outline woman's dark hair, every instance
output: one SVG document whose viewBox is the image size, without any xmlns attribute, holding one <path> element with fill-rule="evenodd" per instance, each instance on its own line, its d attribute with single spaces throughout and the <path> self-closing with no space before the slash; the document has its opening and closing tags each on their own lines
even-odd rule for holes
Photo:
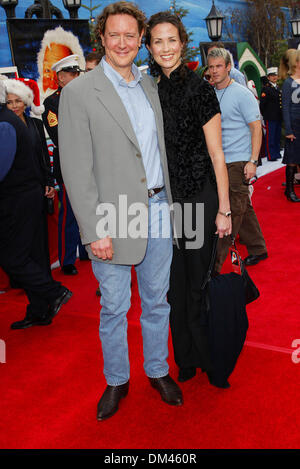
<svg viewBox="0 0 300 469">
<path fill-rule="evenodd" d="M 162 11 L 164 12 L 159 12 L 151 16 L 147 24 L 145 36 L 145 45 L 151 47 L 151 32 L 153 28 L 159 24 L 165 23 L 169 23 L 176 27 L 178 31 L 180 39 L 183 45 L 182 52 L 182 62 L 185 63 L 185 58 L 186 50 L 188 42 L 188 35 L 183 24 L 178 16 L 173 14 L 168 11 Z M 161 68 L 154 60 L 149 51 L 148 63 L 151 75 L 156 76 L 160 75 L 162 72 Z M 184 66 L 183 70 L 186 68 Z"/>
</svg>

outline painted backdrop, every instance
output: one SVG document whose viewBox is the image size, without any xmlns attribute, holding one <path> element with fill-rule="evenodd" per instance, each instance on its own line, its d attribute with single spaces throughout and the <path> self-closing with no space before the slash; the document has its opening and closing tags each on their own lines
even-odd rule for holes
<svg viewBox="0 0 300 469">
<path fill-rule="evenodd" d="M 189 10 L 189 14 L 184 20 L 185 25 L 189 31 L 193 32 L 193 45 L 198 47 L 199 43 L 209 41 L 206 26 L 204 19 L 208 14 L 211 8 L 212 0 L 177 0 L 178 7 L 182 7 Z M 4 9 L 0 7 L 0 66 L 9 66 L 13 65 L 10 49 L 6 25 L 6 17 Z M 159 11 L 169 9 L 170 5 L 170 0 L 136 0 L 135 2 L 145 13 L 148 17 Z M 224 11 L 230 7 L 243 9 L 245 6 L 245 1 L 239 0 L 215 0 L 216 7 Z M 33 4 L 33 0 L 19 0 L 19 4 L 16 8 L 16 18 L 24 18 L 25 11 L 29 6 Z M 100 5 L 97 9 L 93 11 L 93 16 L 97 16 L 106 5 L 113 2 L 110 0 L 92 0 L 92 6 Z M 64 8 L 62 0 L 52 0 L 52 3 L 61 10 L 65 18 L 69 18 L 69 12 Z M 79 19 L 90 19 L 90 12 L 82 6 L 79 10 Z M 90 0 L 82 0 L 82 4 L 90 7 Z M 224 36 L 222 39 L 226 39 Z"/>
</svg>

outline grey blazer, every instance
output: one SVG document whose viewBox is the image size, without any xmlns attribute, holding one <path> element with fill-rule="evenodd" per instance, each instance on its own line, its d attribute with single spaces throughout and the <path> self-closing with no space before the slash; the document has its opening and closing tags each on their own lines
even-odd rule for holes
<svg viewBox="0 0 300 469">
<path fill-rule="evenodd" d="M 59 126 L 58 131 L 61 168 L 64 182 L 79 228 L 83 244 L 88 245 L 99 238 L 96 232 L 96 225 L 100 218 L 96 211 L 99 203 L 108 202 L 115 205 L 118 219 L 119 194 L 127 194 L 128 207 L 133 202 L 143 203 L 148 207 L 148 195 L 145 171 L 138 142 L 125 107 L 109 79 L 105 75 L 102 68 L 99 64 L 95 69 L 73 80 L 62 90 L 59 107 Z M 156 84 L 151 77 L 144 75 L 141 84 L 155 114 L 160 152 L 166 190 L 170 205 L 172 201 L 164 139 L 162 113 Z M 104 261 L 116 264 L 138 264 L 143 260 L 147 245 L 147 238 L 122 238 L 117 236 L 113 240 L 114 256 L 112 261 Z M 87 246 L 90 259 L 100 260 L 91 253 L 90 246 Z"/>
</svg>

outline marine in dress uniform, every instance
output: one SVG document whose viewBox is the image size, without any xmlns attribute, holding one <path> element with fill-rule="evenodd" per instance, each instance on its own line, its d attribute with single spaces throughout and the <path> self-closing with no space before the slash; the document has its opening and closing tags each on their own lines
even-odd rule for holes
<svg viewBox="0 0 300 469">
<path fill-rule="evenodd" d="M 74 265 L 77 253 L 77 247 L 79 247 L 79 256 L 82 261 L 88 258 L 86 251 L 80 240 L 79 228 L 72 209 L 64 184 L 61 172 L 58 142 L 58 110 L 61 91 L 64 86 L 79 75 L 81 71 L 78 64 L 78 55 L 74 54 L 66 57 L 55 63 L 52 68 L 57 74 L 59 84 L 59 88 L 44 101 L 45 111 L 43 114 L 43 121 L 49 135 L 54 145 L 53 162 L 54 176 L 59 186 L 59 197 L 60 203 L 58 227 L 58 251 L 60 264 L 63 272 L 68 275 L 73 275 L 78 273 Z"/>
<path fill-rule="evenodd" d="M 266 134 L 265 138 L 266 142 L 266 156 L 269 161 L 274 161 L 281 157 L 280 150 L 280 145 L 282 121 L 282 112 L 281 91 L 277 85 L 278 75 L 278 67 L 272 67 L 267 70 L 267 75 L 268 81 L 262 89 L 260 100 L 260 110 L 264 120 L 266 128 Z"/>
</svg>

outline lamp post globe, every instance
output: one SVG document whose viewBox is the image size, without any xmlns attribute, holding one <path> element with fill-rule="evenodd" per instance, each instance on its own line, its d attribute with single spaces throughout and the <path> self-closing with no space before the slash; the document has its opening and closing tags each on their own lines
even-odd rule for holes
<svg viewBox="0 0 300 469">
<path fill-rule="evenodd" d="M 294 8 L 292 16 L 289 22 L 290 22 L 291 26 L 292 32 L 293 37 L 299 37 L 300 35 L 300 15 L 298 12 L 297 8 Z"/>
<path fill-rule="evenodd" d="M 222 34 L 223 21 L 225 17 L 218 11 L 215 5 L 213 0 L 211 11 L 205 19 L 209 38 L 213 41 L 217 41 L 221 38 Z"/>
<path fill-rule="evenodd" d="M 69 11 L 69 14 L 70 18 L 74 19 L 78 19 L 78 10 L 81 6 L 81 0 L 63 0 L 64 7 Z"/>
</svg>

